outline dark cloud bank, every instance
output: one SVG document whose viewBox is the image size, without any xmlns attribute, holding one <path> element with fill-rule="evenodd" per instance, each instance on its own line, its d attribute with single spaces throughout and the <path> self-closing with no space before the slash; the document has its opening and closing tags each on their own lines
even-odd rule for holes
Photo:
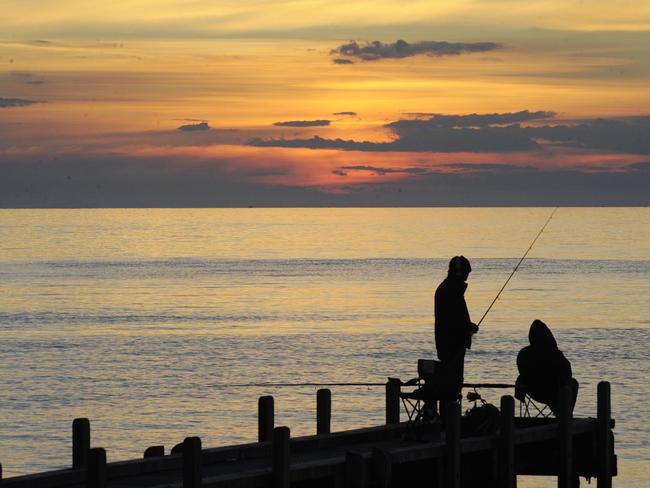
<svg viewBox="0 0 650 488">
<path fill-rule="evenodd" d="M 343 57 L 334 59 L 335 64 L 353 64 L 352 59 L 363 61 L 375 61 L 383 59 L 400 59 L 417 55 L 438 56 L 452 56 L 467 53 L 485 52 L 499 49 L 502 45 L 492 42 L 463 43 L 440 41 L 424 41 L 413 43 L 409 43 L 403 40 L 399 40 L 393 43 L 384 43 L 380 41 L 374 41 L 364 44 L 360 44 L 354 41 L 341 45 L 331 51 L 330 54 Z"/>
<path fill-rule="evenodd" d="M 253 177 L 282 174 L 284 170 L 272 171 L 262 171 L 246 168 L 234 173 L 221 169 L 222 161 L 216 161 L 212 164 L 188 164 L 182 157 L 154 157 L 148 158 L 105 155 L 72 155 L 36 160 L 30 157 L 0 157 L 0 208 L 54 208 L 175 207 L 232 207 L 253 205 L 258 206 L 293 206 L 303 202 L 311 202 L 316 205 L 324 205 L 326 200 L 317 190 L 258 184 L 246 181 Z"/>
<path fill-rule="evenodd" d="M 434 170 L 422 165 L 404 168 L 354 162 L 334 168 L 332 178 L 345 193 L 329 193 L 321 188 L 259 183 L 255 181 L 264 176 L 282 176 L 291 181 L 290 168 L 253 169 L 245 160 L 234 162 L 221 158 L 199 162 L 188 161 L 185 156 L 141 156 L 82 154 L 59 154 L 55 157 L 6 153 L 0 159 L 0 207 L 134 207 L 341 206 L 644 206 L 650 205 L 650 161 L 637 162 L 622 168 L 583 168 L 548 169 L 499 163 L 496 154 L 491 164 L 452 163 Z M 515 113 L 458 115 L 431 115 L 422 120 L 403 119 L 386 125 L 397 136 L 394 142 L 381 143 L 319 138 L 303 139 L 255 140 L 251 144 L 261 146 L 329 148 L 376 152 L 389 151 L 509 151 L 540 148 L 545 144 L 590 150 L 650 154 L 650 116 L 615 119 L 589 119 L 570 124 L 554 122 L 553 113 L 524 111 Z M 371 183 L 354 183 L 354 175 L 360 171 L 374 175 Z M 537 123 L 534 127 L 521 126 L 527 122 Z M 180 140 L 188 136 L 173 132 Z"/>
<path fill-rule="evenodd" d="M 255 183 L 251 178 L 287 174 L 282 167 L 272 171 L 247 168 L 243 164 L 236 172 L 223 170 L 219 161 L 190 165 L 180 157 L 144 157 L 62 155 L 57 159 L 35 161 L 31 156 L 0 157 L 0 207 L 244 207 L 249 205 L 271 207 L 312 206 L 596 206 L 650 206 L 650 163 L 635 163 L 623 171 L 546 170 L 516 167 L 505 164 L 450 164 L 447 169 L 463 170 L 453 173 L 423 169 L 418 167 L 402 168 L 349 164 L 333 170 L 347 193 L 328 193 L 314 187 L 298 187 Z M 345 184 L 354 171 L 369 171 L 376 175 L 371 184 Z M 406 177 L 394 182 L 392 174 L 401 174 Z"/>
<path fill-rule="evenodd" d="M 397 138 L 391 142 L 377 142 L 322 138 L 318 136 L 307 139 L 254 139 L 248 143 L 253 146 L 326 149 L 335 149 L 377 152 L 509 152 L 541 149 L 542 145 L 546 144 L 590 150 L 607 151 L 636 154 L 650 154 L 650 116 L 629 117 L 622 119 L 589 119 L 570 124 L 552 120 L 555 113 L 522 111 L 514 113 L 458 115 L 434 115 L 428 118 L 406 119 L 389 123 L 385 127 L 392 131 Z M 520 122 L 536 122 L 536 126 L 522 126 Z"/>
</svg>

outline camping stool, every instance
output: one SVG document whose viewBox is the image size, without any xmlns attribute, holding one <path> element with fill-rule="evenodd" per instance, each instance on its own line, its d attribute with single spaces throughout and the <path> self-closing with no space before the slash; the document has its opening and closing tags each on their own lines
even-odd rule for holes
<svg viewBox="0 0 650 488">
<path fill-rule="evenodd" d="M 404 386 L 413 386 L 417 387 L 413 391 L 400 393 L 400 398 L 405 411 L 407 415 L 407 433 L 413 434 L 417 434 L 416 427 L 424 424 L 431 425 L 435 425 L 441 422 L 437 406 L 438 401 L 443 400 L 441 374 L 441 362 L 436 360 L 428 359 L 418 359 L 418 376 L 402 384 Z"/>
</svg>

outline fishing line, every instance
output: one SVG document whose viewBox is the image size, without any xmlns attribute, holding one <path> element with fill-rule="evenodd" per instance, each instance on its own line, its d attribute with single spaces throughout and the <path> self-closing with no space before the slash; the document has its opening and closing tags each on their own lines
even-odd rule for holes
<svg viewBox="0 0 650 488">
<path fill-rule="evenodd" d="M 558 208 L 556 206 L 532 242 L 511 273 L 483 315 L 477 325 L 480 326 L 483 321 L 490 311 L 492 307 L 498 299 L 501 294 L 504 290 L 510 280 L 516 272 L 528 254 L 551 220 Z"/>
</svg>

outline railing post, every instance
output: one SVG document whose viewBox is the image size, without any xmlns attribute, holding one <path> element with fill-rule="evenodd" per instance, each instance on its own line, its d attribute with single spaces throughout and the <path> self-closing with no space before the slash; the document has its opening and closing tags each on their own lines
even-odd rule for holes
<svg viewBox="0 0 650 488">
<path fill-rule="evenodd" d="M 461 419 L 460 408 L 460 404 L 454 401 L 450 401 L 445 406 L 445 432 L 446 436 L 445 445 L 445 450 L 446 464 L 445 462 L 446 473 L 445 477 L 446 479 L 445 488 L 460 488 L 460 423 Z"/>
<path fill-rule="evenodd" d="M 271 396 L 263 396 L 258 399 L 258 442 L 262 442 L 271 441 L 273 436 L 274 422 L 274 398 Z"/>
<path fill-rule="evenodd" d="M 365 488 L 367 484 L 365 469 L 365 462 L 361 453 L 352 451 L 346 452 L 345 465 L 345 488 Z"/>
<path fill-rule="evenodd" d="M 573 464 L 572 413 L 571 402 L 572 393 L 569 386 L 565 386 L 560 389 L 558 410 L 559 424 L 558 436 L 559 438 L 559 461 L 558 488 L 572 488 L 574 474 L 573 473 Z"/>
<path fill-rule="evenodd" d="M 162 445 L 159 445 L 155 446 L 151 446 L 146 449 L 143 456 L 145 458 L 155 457 L 159 457 L 164 456 L 164 446 Z"/>
<path fill-rule="evenodd" d="M 88 451 L 87 460 L 87 488 L 106 488 L 106 452 L 104 448 L 93 448 Z"/>
<path fill-rule="evenodd" d="M 375 483 L 378 488 L 390 488 L 392 484 L 392 464 L 388 453 L 381 448 L 373 447 L 372 450 L 372 466 Z"/>
<path fill-rule="evenodd" d="M 329 434 L 331 427 L 331 391 L 328 389 L 319 389 L 317 392 L 317 434 Z"/>
<path fill-rule="evenodd" d="M 88 452 L 90 448 L 90 424 L 88 418 L 77 418 L 73 420 L 72 427 L 72 468 L 78 468 L 86 466 L 88 461 Z"/>
<path fill-rule="evenodd" d="M 612 488 L 612 454 L 611 431 L 611 400 L 610 383 L 605 381 L 598 382 L 597 393 L 597 463 L 598 468 L 597 475 L 597 488 Z"/>
<path fill-rule="evenodd" d="M 390 378 L 386 384 L 386 424 L 398 424 L 400 421 L 400 400 L 399 396 L 401 391 L 401 380 L 394 378 Z"/>
<path fill-rule="evenodd" d="M 287 427 L 277 427 L 273 429 L 272 450 L 272 488 L 289 488 L 290 484 L 290 429 Z"/>
<path fill-rule="evenodd" d="M 200 488 L 202 484 L 202 449 L 200 437 L 186 437 L 183 443 L 183 488 Z"/>
<path fill-rule="evenodd" d="M 501 397 L 501 414 L 500 437 L 498 460 L 499 464 L 499 488 L 514 488 L 516 485 L 516 474 L 514 470 L 514 398 L 510 395 Z"/>
</svg>

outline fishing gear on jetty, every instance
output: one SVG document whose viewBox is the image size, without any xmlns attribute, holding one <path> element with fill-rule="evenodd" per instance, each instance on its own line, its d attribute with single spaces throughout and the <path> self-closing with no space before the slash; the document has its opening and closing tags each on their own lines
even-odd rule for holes
<svg viewBox="0 0 650 488">
<path fill-rule="evenodd" d="M 234 384 L 224 384 L 212 385 L 216 387 L 241 388 L 253 388 L 257 387 L 264 388 L 272 388 L 311 387 L 329 387 L 336 386 L 359 387 L 382 387 L 386 386 L 386 382 L 342 382 L 334 383 L 312 382 L 305 382 L 303 383 L 256 383 Z M 546 221 L 514 268 L 493 300 L 477 324 L 479 327 L 497 301 L 511 279 L 517 271 L 551 220 L 559 207 L 555 207 Z M 479 388 L 511 388 L 513 385 L 501 383 L 468 383 L 463 385 L 464 387 Z"/>
</svg>

